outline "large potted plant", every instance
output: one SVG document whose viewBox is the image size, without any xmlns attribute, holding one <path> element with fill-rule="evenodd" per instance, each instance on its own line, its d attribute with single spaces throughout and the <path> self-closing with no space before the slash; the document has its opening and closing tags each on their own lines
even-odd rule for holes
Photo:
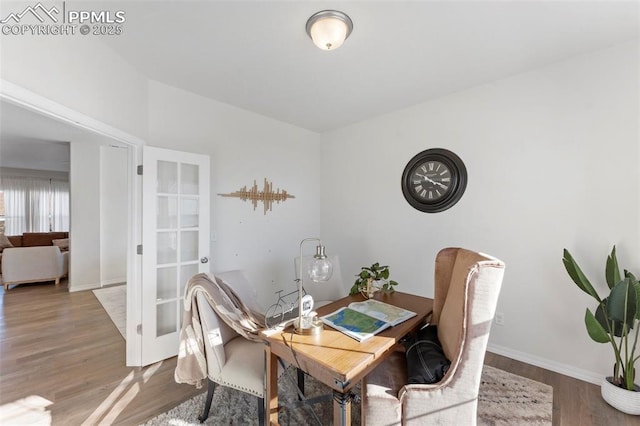
<svg viewBox="0 0 640 426">
<path fill-rule="evenodd" d="M 599 343 L 609 343 L 613 350 L 615 357 L 612 376 L 604 379 L 601 388 L 602 396 L 608 403 L 621 411 L 629 414 L 640 415 L 640 387 L 635 384 L 635 364 L 640 355 L 636 356 L 636 351 L 640 327 L 640 284 L 635 276 L 625 269 L 621 276 L 616 255 L 615 245 L 606 261 L 605 274 L 606 282 L 609 288 L 609 293 L 606 298 L 601 298 L 569 252 L 564 248 L 563 262 L 570 277 L 578 287 L 597 301 L 597 306 L 594 313 L 587 307 L 585 315 L 585 322 L 588 333 L 591 339 Z"/>
<path fill-rule="evenodd" d="M 362 293 L 365 297 L 369 298 L 373 297 L 374 293 L 381 290 L 384 291 L 393 292 L 394 288 L 392 287 L 398 284 L 395 280 L 389 280 L 390 273 L 389 266 L 380 264 L 377 262 L 368 267 L 362 267 L 360 273 L 356 276 L 357 278 L 350 290 L 350 294 Z"/>
</svg>

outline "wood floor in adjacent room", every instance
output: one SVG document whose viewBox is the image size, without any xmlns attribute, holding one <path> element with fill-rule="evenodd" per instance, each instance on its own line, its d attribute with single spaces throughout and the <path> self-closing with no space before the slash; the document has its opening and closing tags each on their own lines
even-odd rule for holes
<svg viewBox="0 0 640 426">
<path fill-rule="evenodd" d="M 0 290 L 0 411 L 16 410 L 31 416 L 32 420 L 47 419 L 54 425 L 108 424 L 137 425 L 175 406 L 200 392 L 191 386 L 175 384 L 173 377 L 175 358 L 144 368 L 125 368 L 125 342 L 91 291 L 69 293 L 64 281 L 59 288 L 49 283 L 17 286 L 8 291 Z M 623 414 L 610 407 L 601 399 L 599 387 L 533 366 L 489 353 L 486 360 L 489 365 L 551 385 L 554 389 L 553 425 L 616 425 L 623 426 L 640 425 L 640 419 Z"/>
<path fill-rule="evenodd" d="M 22 285 L 0 293 L 0 405 L 6 410 L 5 404 L 20 402 L 19 406 L 51 402 L 44 410 L 53 425 L 86 425 L 103 424 L 136 425 L 170 409 L 200 392 L 192 386 L 174 383 L 175 358 L 144 368 L 129 368 L 125 366 L 125 341 L 96 298 L 92 291 L 68 292 L 64 281 L 57 290 L 53 283 Z M 43 413 L 34 412 L 35 419 Z"/>
</svg>

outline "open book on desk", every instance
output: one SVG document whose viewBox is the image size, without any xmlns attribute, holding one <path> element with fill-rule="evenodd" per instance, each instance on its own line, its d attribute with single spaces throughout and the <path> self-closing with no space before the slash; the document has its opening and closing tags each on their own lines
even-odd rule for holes
<svg viewBox="0 0 640 426">
<path fill-rule="evenodd" d="M 336 311 L 320 318 L 324 323 L 359 341 L 364 341 L 389 327 L 396 325 L 403 322 L 416 315 L 416 313 L 399 307 L 375 300 L 371 299 L 361 302 L 354 302 L 345 307 L 340 308 Z"/>
</svg>

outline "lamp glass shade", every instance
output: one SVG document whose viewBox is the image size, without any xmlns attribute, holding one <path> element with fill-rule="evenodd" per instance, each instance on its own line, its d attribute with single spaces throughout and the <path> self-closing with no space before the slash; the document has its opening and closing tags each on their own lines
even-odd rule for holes
<svg viewBox="0 0 640 426">
<path fill-rule="evenodd" d="M 308 270 L 308 275 L 313 282 L 328 281 L 331 277 L 333 272 L 333 268 L 331 263 L 326 257 L 322 259 L 320 258 L 315 258 L 309 263 Z"/>
<path fill-rule="evenodd" d="M 344 42 L 348 34 L 348 29 L 347 25 L 343 20 L 333 17 L 325 17 L 314 22 L 310 30 L 310 35 L 315 45 L 322 50 L 334 50 L 340 47 Z"/>
</svg>

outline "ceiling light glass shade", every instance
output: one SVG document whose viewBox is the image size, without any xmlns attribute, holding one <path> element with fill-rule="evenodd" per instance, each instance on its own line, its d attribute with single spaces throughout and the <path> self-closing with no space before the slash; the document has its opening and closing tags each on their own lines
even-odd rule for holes
<svg viewBox="0 0 640 426">
<path fill-rule="evenodd" d="M 325 10 L 312 15 L 308 20 L 306 26 L 306 30 L 316 46 L 323 50 L 334 50 L 340 47 L 350 34 L 353 28 L 353 24 L 350 18 L 342 12 L 331 10 Z"/>
<path fill-rule="evenodd" d="M 333 270 L 332 264 L 327 258 L 324 252 L 325 251 L 325 247 L 319 244 L 316 248 L 316 253 L 313 260 L 309 263 L 308 270 L 308 275 L 313 282 L 327 281 L 331 278 Z"/>
</svg>

